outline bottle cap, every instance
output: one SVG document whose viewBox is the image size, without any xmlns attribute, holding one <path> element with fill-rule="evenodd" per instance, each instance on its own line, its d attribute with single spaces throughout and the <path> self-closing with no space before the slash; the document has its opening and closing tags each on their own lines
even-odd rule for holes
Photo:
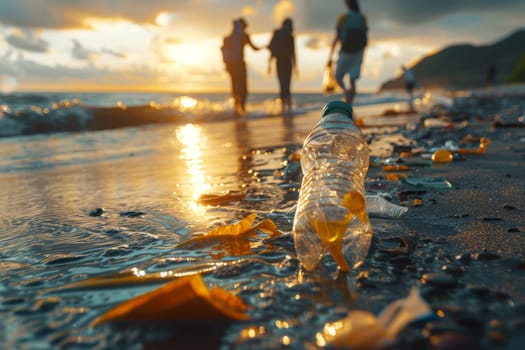
<svg viewBox="0 0 525 350">
<path fill-rule="evenodd" d="M 325 116 L 332 113 L 341 113 L 347 116 L 352 119 L 353 113 L 353 111 L 352 106 L 342 101 L 336 100 L 337 101 L 332 101 L 325 105 L 322 116 L 324 117 Z"/>
</svg>

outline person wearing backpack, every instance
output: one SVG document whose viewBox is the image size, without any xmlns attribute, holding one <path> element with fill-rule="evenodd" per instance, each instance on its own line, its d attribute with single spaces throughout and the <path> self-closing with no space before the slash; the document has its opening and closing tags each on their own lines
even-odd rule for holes
<svg viewBox="0 0 525 350">
<path fill-rule="evenodd" d="M 341 46 L 336 64 L 335 77 L 338 84 L 343 90 L 347 104 L 352 104 L 356 93 L 356 82 L 360 76 L 364 52 L 368 39 L 368 26 L 365 16 L 360 12 L 359 5 L 357 0 L 345 0 L 347 6 L 349 10 L 346 14 L 341 15 L 337 23 L 336 34 L 331 47 L 328 63 L 328 65 L 332 65 L 332 57 L 336 46 L 339 42 Z M 343 78 L 349 74 L 350 84 L 349 88 L 347 88 Z"/>
<path fill-rule="evenodd" d="M 297 74 L 296 67 L 295 41 L 293 33 L 293 24 L 292 19 L 286 18 L 283 22 L 281 28 L 274 31 L 268 48 L 270 51 L 270 58 L 268 64 L 268 71 L 270 72 L 274 58 L 276 62 L 276 69 L 280 90 L 279 96 L 281 101 L 281 114 L 285 113 L 292 114 L 292 104 L 290 88 L 291 83 L 292 71 L 293 69 Z"/>
<path fill-rule="evenodd" d="M 247 83 L 247 69 L 244 57 L 244 46 L 247 44 L 255 50 L 261 49 L 254 45 L 246 31 L 247 23 L 243 18 L 239 18 L 233 21 L 233 29 L 231 33 L 223 39 L 223 45 L 221 49 L 223 61 L 225 65 L 226 71 L 230 74 L 231 82 L 232 96 L 234 100 L 234 114 L 237 116 L 244 116 L 246 113 L 246 102 L 248 94 Z"/>
</svg>

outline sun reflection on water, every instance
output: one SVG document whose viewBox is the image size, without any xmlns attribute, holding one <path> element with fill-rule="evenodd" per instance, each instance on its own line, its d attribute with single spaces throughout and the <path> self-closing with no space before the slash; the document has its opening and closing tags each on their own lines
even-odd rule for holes
<svg viewBox="0 0 525 350">
<path fill-rule="evenodd" d="M 181 97 L 175 98 L 171 105 L 178 107 L 179 109 L 184 111 L 191 110 L 195 109 L 197 105 L 198 101 L 194 98 L 187 96 L 183 96 Z"/>
<path fill-rule="evenodd" d="M 206 144 L 206 140 L 202 133 L 202 129 L 198 126 L 191 124 L 187 124 L 176 129 L 175 133 L 177 139 L 182 145 L 180 158 L 185 161 L 188 180 L 192 187 L 184 189 L 190 193 L 185 193 L 186 196 L 191 198 L 190 207 L 195 211 L 200 212 L 203 210 L 202 206 L 197 203 L 197 199 L 211 188 L 210 184 L 203 168 L 203 150 Z"/>
</svg>

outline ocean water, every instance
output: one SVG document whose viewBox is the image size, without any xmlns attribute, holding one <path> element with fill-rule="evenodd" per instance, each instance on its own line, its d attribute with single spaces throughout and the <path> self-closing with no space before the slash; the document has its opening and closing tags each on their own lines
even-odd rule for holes
<svg viewBox="0 0 525 350">
<path fill-rule="evenodd" d="M 122 93 L 15 93 L 11 94 L 0 94 L 0 137 L 49 133 L 101 130 L 150 124 L 212 121 L 230 119 L 232 115 L 232 101 L 228 94 Z M 249 101 L 249 119 L 279 115 L 279 105 L 274 94 L 251 94 Z M 295 114 L 301 115 L 318 109 L 332 99 L 341 99 L 340 95 L 298 94 L 294 95 Z M 358 95 L 355 106 L 367 106 L 385 103 L 406 103 L 406 96 L 401 93 L 390 93 L 381 95 L 371 94 Z"/>
<path fill-rule="evenodd" d="M 255 94 L 250 97 L 248 117 L 240 119 L 231 118 L 231 102 L 227 94 L 128 94 L 17 93 L 0 96 L 0 268 L 0 349 L 41 349 L 188 348 L 280 348 L 285 345 L 299 349 L 315 345 L 315 334 L 329 320 L 340 318 L 352 302 L 345 298 L 346 283 L 334 281 L 329 273 L 326 277 L 301 275 L 290 234 L 299 182 L 283 175 L 289 155 L 299 148 L 305 136 L 320 116 L 322 108 L 328 101 L 340 97 L 317 94 L 296 94 L 294 116 L 283 117 L 278 114 L 278 105 L 273 94 Z M 87 278 L 125 272 L 132 269 L 152 273 L 189 269 L 194 273 L 202 272 L 208 286 L 219 286 L 236 294 L 255 307 L 250 312 L 252 320 L 228 325 L 177 325 L 169 324 L 87 327 L 91 321 L 117 303 L 159 286 L 147 285 L 62 291 L 62 287 Z M 173 248 L 180 242 L 218 226 L 233 223 L 251 213 L 257 213 L 257 221 L 270 217 L 286 235 L 275 239 L 259 236 L 250 242 L 250 250 L 242 253 L 226 253 L 213 246 L 179 250 Z M 376 116 L 387 109 L 405 109 L 405 95 L 359 95 L 354 108 L 357 116 L 373 121 L 404 124 L 418 117 L 413 115 L 387 119 Z M 228 191 L 244 191 L 245 199 L 222 206 L 204 206 L 196 200 L 203 194 L 220 194 Z M 94 215 L 98 207 L 103 215 Z M 203 327 L 208 336 L 202 337 Z"/>
</svg>

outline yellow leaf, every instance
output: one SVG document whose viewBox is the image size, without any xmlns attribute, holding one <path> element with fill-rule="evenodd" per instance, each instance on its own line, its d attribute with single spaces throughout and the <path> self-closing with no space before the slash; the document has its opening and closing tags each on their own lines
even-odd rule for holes
<svg viewBox="0 0 525 350">
<path fill-rule="evenodd" d="M 170 320 L 244 320 L 250 317 L 246 314 L 247 306 L 239 297 L 221 288 L 208 289 L 200 275 L 194 275 L 173 281 L 157 289 L 124 302 L 118 305 L 96 319 L 90 325 L 94 327 L 105 323 L 119 321 L 147 321 Z"/>
<path fill-rule="evenodd" d="M 250 230 L 256 217 L 256 214 L 251 214 L 246 217 L 240 221 L 234 224 L 230 225 L 220 226 L 213 229 L 206 234 L 206 236 L 240 235 Z"/>
<path fill-rule="evenodd" d="M 217 250 L 224 250 L 233 256 L 248 255 L 252 253 L 250 243 L 248 239 L 259 230 L 273 237 L 277 236 L 281 234 L 277 229 L 273 221 L 266 219 L 255 225 L 256 214 L 252 213 L 237 223 L 230 225 L 220 226 L 213 229 L 204 235 L 195 237 L 180 243 L 174 248 L 191 248 L 213 246 Z M 213 254 L 213 258 L 221 258 L 225 255 L 220 254 Z"/>
</svg>

